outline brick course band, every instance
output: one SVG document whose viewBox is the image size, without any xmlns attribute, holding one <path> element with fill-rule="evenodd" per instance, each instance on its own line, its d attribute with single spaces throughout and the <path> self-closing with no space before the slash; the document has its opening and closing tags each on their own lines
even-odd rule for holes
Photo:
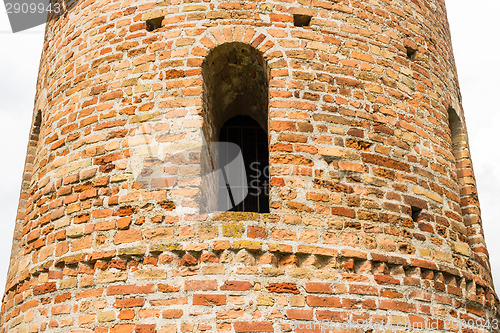
<svg viewBox="0 0 500 333">
<path fill-rule="evenodd" d="M 446 320 L 490 321 L 500 319 L 483 232 L 444 0 L 365 0 L 240 2 L 214 1 L 87 1 L 69 1 L 63 14 L 48 21 L 37 87 L 37 92 L 6 290 L 2 301 L 1 332 L 143 333 L 150 332 L 322 332 L 318 326 L 310 329 L 296 323 L 372 321 L 397 325 L 436 321 L 444 333 Z M 199 147 L 217 140 L 217 130 L 228 117 L 229 110 L 253 117 L 269 134 L 270 214 L 234 212 L 214 213 L 198 209 L 200 200 L 212 204 L 210 179 L 201 177 L 214 158 Z M 141 168 L 161 171 L 162 176 L 149 182 L 140 181 Z M 231 106 L 233 96 L 242 96 L 241 111 Z M 491 326 L 476 332 L 496 332 Z"/>
</svg>

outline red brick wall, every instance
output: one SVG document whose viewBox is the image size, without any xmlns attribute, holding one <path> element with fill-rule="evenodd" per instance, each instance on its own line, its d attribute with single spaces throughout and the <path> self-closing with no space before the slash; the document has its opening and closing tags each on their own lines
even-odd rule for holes
<svg viewBox="0 0 500 333">
<path fill-rule="evenodd" d="M 7 286 L 2 305 L 2 332 L 188 332 L 195 331 L 280 332 L 292 330 L 297 323 L 316 323 L 324 319 L 343 322 L 360 319 L 394 323 L 437 322 L 441 331 L 449 319 L 498 319 L 498 299 L 494 291 L 482 231 L 472 166 L 466 140 L 454 157 L 447 117 L 449 107 L 454 108 L 464 124 L 457 78 L 443 1 L 391 1 L 209 2 L 108 1 L 81 1 L 60 17 L 49 21 L 39 75 L 36 108 L 43 116 L 39 141 L 30 141 Z M 269 129 L 271 178 L 270 214 L 233 213 L 196 215 L 196 209 L 179 212 L 178 205 L 193 208 L 203 189 L 200 180 L 200 150 L 204 134 L 202 62 L 212 49 L 228 42 L 243 42 L 259 50 L 270 69 Z M 167 143 L 173 148 L 165 153 L 165 183 L 179 185 L 144 187 L 136 182 L 134 159 Z M 312 15 L 310 27 L 294 27 L 293 14 Z M 146 31 L 146 19 L 165 16 L 161 29 Z M 419 220 L 412 221 L 412 207 L 423 209 Z M 418 51 L 408 60 L 407 49 Z M 296 331 L 320 332 L 298 327 Z"/>
</svg>

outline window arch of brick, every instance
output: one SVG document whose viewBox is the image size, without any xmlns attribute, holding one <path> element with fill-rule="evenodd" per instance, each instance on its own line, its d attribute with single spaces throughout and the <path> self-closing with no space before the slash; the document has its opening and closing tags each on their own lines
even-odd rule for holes
<svg viewBox="0 0 500 333">
<path fill-rule="evenodd" d="M 469 173 L 470 163 L 467 140 L 463 124 L 455 109 L 449 107 L 447 111 L 451 151 L 453 156 L 452 167 L 450 171 L 450 176 L 457 182 L 458 202 L 461 212 L 460 217 L 463 223 L 468 224 L 467 219 L 468 211 L 467 207 L 472 202 L 468 196 L 476 191 L 471 186 Z"/>
<path fill-rule="evenodd" d="M 239 146 L 244 162 L 239 166 L 245 174 L 248 194 L 242 202 L 232 201 L 228 210 L 265 213 L 269 212 L 268 168 L 269 162 L 268 133 L 269 75 L 269 69 L 262 53 L 250 45 L 239 42 L 221 44 L 211 51 L 205 59 L 202 66 L 203 86 L 203 134 L 208 147 L 206 153 L 202 153 L 201 160 L 203 174 L 210 174 L 210 169 L 215 170 L 223 169 L 225 161 L 223 154 L 210 143 L 223 142 L 230 142 Z M 203 187 L 208 197 L 213 193 L 219 193 L 211 198 L 205 198 L 210 207 L 216 207 L 220 211 L 224 207 L 228 206 L 227 200 L 231 200 L 232 191 L 240 191 L 243 182 L 232 189 L 226 186 L 225 175 L 220 173 L 217 180 L 205 178 Z M 220 189 L 226 187 L 229 194 L 226 198 L 221 194 Z"/>
<path fill-rule="evenodd" d="M 466 141 L 465 134 L 462 127 L 462 123 L 457 113 L 451 106 L 448 110 L 448 124 L 450 131 L 450 136 L 452 151 L 456 162 L 459 162 L 462 158 L 460 154 L 463 150 L 467 148 L 466 145 Z"/>
<path fill-rule="evenodd" d="M 31 135 L 30 140 L 32 140 L 37 143 L 38 143 L 41 127 L 42 121 L 42 117 L 41 110 L 37 110 L 36 115 L 33 123 Z"/>
<path fill-rule="evenodd" d="M 448 121 L 450 140 L 451 147 L 451 151 L 454 157 L 454 164 L 455 172 L 454 176 L 456 176 L 460 184 L 464 181 L 462 173 L 463 169 L 467 167 L 467 163 L 468 151 L 467 140 L 463 126 L 462 122 L 454 108 L 448 107 Z"/>
</svg>

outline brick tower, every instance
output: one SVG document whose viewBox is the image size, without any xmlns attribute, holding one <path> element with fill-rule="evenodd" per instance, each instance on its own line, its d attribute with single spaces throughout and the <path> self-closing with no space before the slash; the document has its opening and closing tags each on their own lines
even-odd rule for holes
<svg viewBox="0 0 500 333">
<path fill-rule="evenodd" d="M 321 332 L 344 323 L 336 332 L 383 332 L 369 323 L 427 327 L 428 331 L 494 332 L 498 329 L 498 300 L 493 287 L 451 45 L 444 0 L 360 0 L 241 2 L 217 1 L 77 0 L 66 2 L 63 13 L 49 18 L 38 79 L 35 108 L 6 290 L 2 301 L 1 332 L 145 333 L 150 332 Z M 228 158 L 217 142 L 230 142 L 241 148 L 236 157 Z M 470 320 L 468 329 L 457 321 Z M 349 327 L 358 321 L 366 327 Z"/>
</svg>

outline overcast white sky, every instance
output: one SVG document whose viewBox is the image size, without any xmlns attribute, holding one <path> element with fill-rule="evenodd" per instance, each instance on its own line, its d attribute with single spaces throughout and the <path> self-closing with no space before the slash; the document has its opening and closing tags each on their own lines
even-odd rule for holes
<svg viewBox="0 0 500 333">
<path fill-rule="evenodd" d="M 496 221 L 496 210 L 500 202 L 498 194 L 500 187 L 500 150 L 498 146 L 500 142 L 500 104 L 498 100 L 500 93 L 500 70 L 498 38 L 498 13 L 500 13 L 500 2 L 489 0 L 475 0 L 471 6 L 471 0 L 447 0 L 448 14 L 453 38 L 454 52 L 457 64 L 475 172 L 478 183 L 483 222 L 496 285 L 500 287 L 500 242 L 496 238 L 500 230 L 500 225 Z M 12 34 L 3 5 L 0 4 L 0 176 L 0 261 L 0 294 L 2 294 L 8 267 L 13 229 L 19 196 L 21 180 L 34 101 L 36 79 L 43 40 L 43 27 L 37 27 L 25 32 Z"/>
</svg>

